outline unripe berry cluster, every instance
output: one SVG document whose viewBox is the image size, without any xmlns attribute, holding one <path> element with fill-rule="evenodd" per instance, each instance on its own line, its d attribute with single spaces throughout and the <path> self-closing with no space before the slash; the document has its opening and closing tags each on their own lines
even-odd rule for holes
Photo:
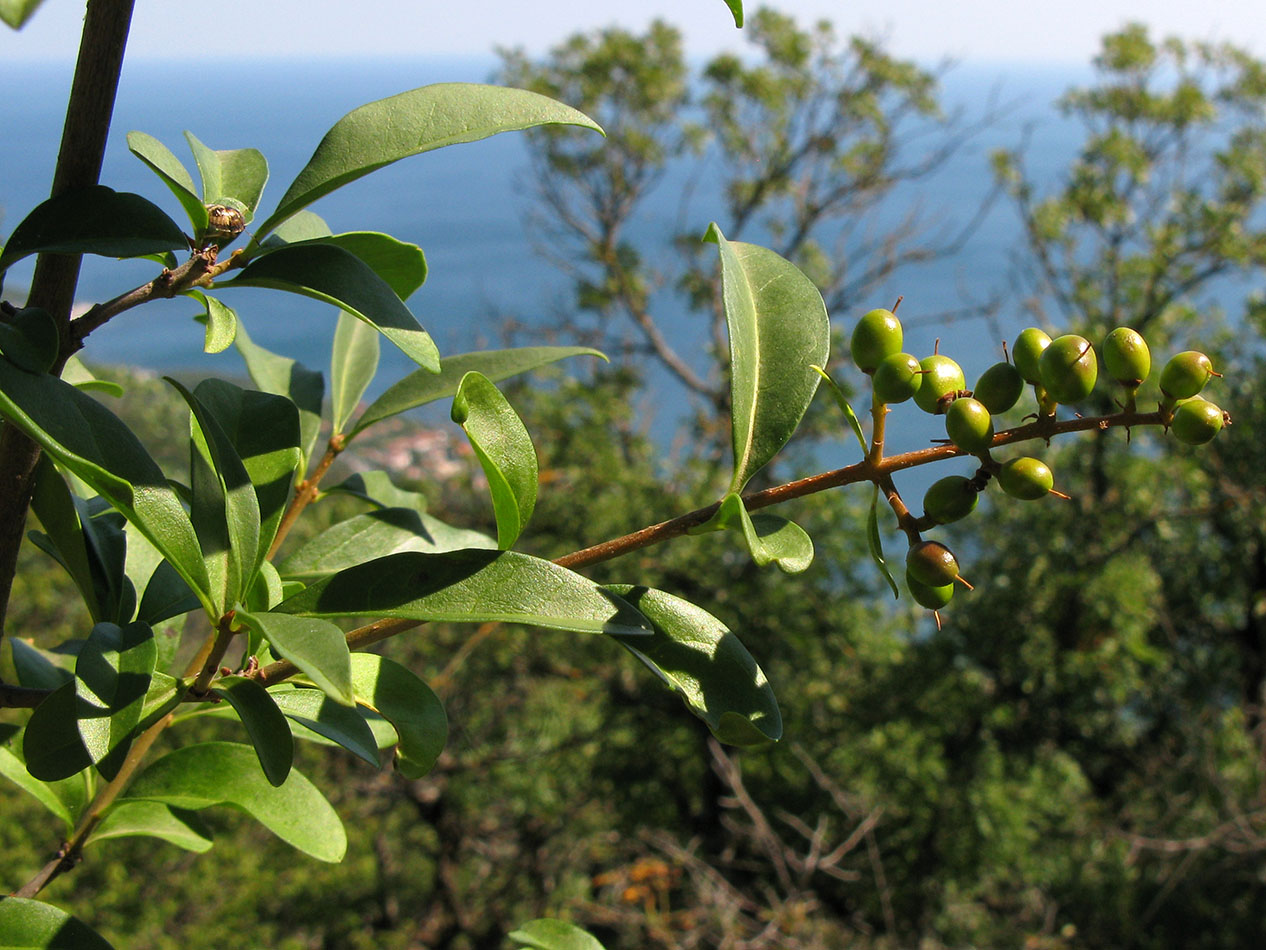
<svg viewBox="0 0 1266 950">
<path fill-rule="evenodd" d="M 957 582 L 969 587 L 959 574 L 957 558 L 944 543 L 922 540 L 921 531 L 962 519 L 975 509 L 978 496 L 994 479 L 1006 495 L 1023 500 L 1037 500 L 1050 495 L 1068 498 L 1054 489 L 1054 474 L 1042 460 L 1023 456 L 998 461 L 991 453 L 997 437 L 993 417 L 1016 407 L 1027 385 L 1032 387 L 1036 403 L 1037 437 L 1053 433 L 1057 405 L 1084 402 L 1100 383 L 1100 371 L 1120 391 L 1118 404 L 1129 419 L 1116 424 L 1135 425 L 1137 393 L 1151 373 L 1151 353 L 1142 335 L 1128 327 L 1117 327 L 1106 336 L 1097 355 L 1091 341 L 1072 333 L 1053 338 L 1038 328 L 1026 328 L 1014 339 L 1009 357 L 987 368 L 970 391 L 959 363 L 937 352 L 921 359 L 903 351 L 904 331 L 893 310 L 874 309 L 864 315 L 854 329 L 850 348 L 855 364 L 871 378 L 875 418 L 879 421 L 891 405 L 911 400 L 925 412 L 944 416 L 947 442 L 981 461 L 975 477 L 949 476 L 936 481 L 924 494 L 922 518 L 906 513 L 902 526 L 911 540 L 906 561 L 906 583 L 914 600 L 935 611 L 949 603 Z M 1145 421 L 1159 423 L 1181 442 L 1196 445 L 1210 441 L 1230 419 L 1223 411 L 1200 395 L 1216 373 L 1206 354 L 1188 350 L 1171 357 L 1160 374 L 1158 412 Z M 904 506 L 893 490 L 894 505 L 901 521 Z M 1043 434 L 1043 421 L 1053 427 Z M 872 464 L 880 457 L 872 451 Z"/>
</svg>

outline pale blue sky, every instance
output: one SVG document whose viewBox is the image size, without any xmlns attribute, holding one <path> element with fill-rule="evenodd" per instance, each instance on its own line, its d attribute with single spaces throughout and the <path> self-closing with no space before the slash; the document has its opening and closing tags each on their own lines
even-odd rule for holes
<svg viewBox="0 0 1266 950">
<path fill-rule="evenodd" d="M 216 58 L 230 64 L 233 57 L 425 56 L 487 54 L 496 45 L 521 45 L 540 52 L 571 31 L 616 23 L 637 28 L 659 15 L 684 29 L 691 54 L 704 54 L 741 44 L 723 0 L 350 0 L 220 0 L 202 5 L 168 0 L 138 0 L 129 54 L 136 58 Z M 1131 19 L 1143 19 L 1159 31 L 1191 38 L 1231 40 L 1260 54 L 1266 53 L 1266 14 L 1260 0 L 1062 0 L 1044 3 L 1021 0 L 880 0 L 778 0 L 773 5 L 805 19 L 830 17 L 842 31 L 882 35 L 894 52 L 932 62 L 950 56 L 962 62 L 1010 61 L 1084 63 L 1094 54 L 1099 36 Z M 73 58 L 84 0 L 48 0 L 20 35 L 0 26 L 0 60 Z"/>
</svg>

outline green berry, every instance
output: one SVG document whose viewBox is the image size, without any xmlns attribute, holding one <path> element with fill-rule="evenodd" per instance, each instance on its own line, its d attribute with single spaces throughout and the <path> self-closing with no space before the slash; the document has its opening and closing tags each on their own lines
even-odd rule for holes
<svg viewBox="0 0 1266 950">
<path fill-rule="evenodd" d="M 942 478 L 933 483 L 926 492 L 923 499 L 924 514 L 938 524 L 948 524 L 964 518 L 974 510 L 978 502 L 979 494 L 969 479 L 963 476 L 951 475 Z"/>
<path fill-rule="evenodd" d="M 1031 384 L 1041 384 L 1040 361 L 1041 354 L 1051 344 L 1051 338 L 1040 329 L 1031 327 L 1021 331 L 1013 343 L 1011 354 L 1015 367 L 1025 381 Z"/>
<path fill-rule="evenodd" d="M 1081 336 L 1069 334 L 1057 338 L 1043 351 L 1039 361 L 1042 385 L 1049 395 L 1058 402 L 1067 404 L 1082 401 L 1092 392 L 1097 378 L 1097 361 L 1091 344 Z"/>
<path fill-rule="evenodd" d="M 945 407 L 941 403 L 942 398 L 951 393 L 956 393 L 965 390 L 965 378 L 960 366 L 953 359 L 940 355 L 933 355 L 920 360 L 920 366 L 923 371 L 922 379 L 919 389 L 914 395 L 914 402 L 925 412 L 936 414 L 943 412 Z"/>
<path fill-rule="evenodd" d="M 1009 460 L 1003 464 L 998 475 L 998 482 L 1003 491 L 1009 495 L 1024 500 L 1036 500 L 1044 497 L 1052 491 L 1054 483 L 1053 473 L 1047 465 L 1038 459 L 1030 457 L 1020 457 Z"/>
<path fill-rule="evenodd" d="M 993 442 L 994 428 L 989 410 L 979 400 L 969 397 L 959 397 L 950 403 L 946 411 L 946 431 L 951 441 L 959 448 L 968 453 L 975 454 L 986 452 Z"/>
<path fill-rule="evenodd" d="M 1117 327 L 1108 334 L 1103 343 L 1101 351 L 1105 369 L 1110 377 L 1127 388 L 1136 389 L 1146 380 L 1150 372 L 1151 364 L 1150 352 L 1146 342 L 1138 332 L 1128 327 Z"/>
<path fill-rule="evenodd" d="M 1171 424 L 1171 429 L 1175 437 L 1186 444 L 1195 445 L 1205 444 L 1213 439 L 1224 426 L 1224 415 L 1221 409 L 1214 404 L 1201 398 L 1192 398 L 1178 405 L 1174 412 Z"/>
<path fill-rule="evenodd" d="M 919 389 L 923 378 L 919 361 L 912 355 L 905 353 L 897 353 L 885 357 L 873 371 L 873 389 L 876 400 L 884 403 L 897 404 L 906 401 L 915 395 Z"/>
<path fill-rule="evenodd" d="M 907 554 L 906 563 L 908 575 L 921 583 L 931 587 L 941 587 L 952 582 L 958 577 L 959 567 L 956 558 L 949 548 L 939 542 L 931 541 L 921 541 L 911 546 Z"/>
<path fill-rule="evenodd" d="M 937 610 L 947 605 L 953 597 L 955 584 L 951 582 L 943 585 L 933 586 L 922 583 L 915 578 L 907 570 L 906 577 L 907 587 L 915 601 L 924 607 L 933 610 Z"/>
<path fill-rule="evenodd" d="M 1011 363 L 999 362 L 988 368 L 979 378 L 973 392 L 974 398 L 978 400 L 993 414 L 1000 414 L 1013 408 L 1022 394 L 1025 382 L 1019 371 Z"/>
<path fill-rule="evenodd" d="M 854 329 L 851 340 L 851 351 L 854 362 L 865 373 L 873 373 L 882 360 L 901 351 L 903 342 L 903 332 L 900 322 L 891 311 L 884 309 L 874 309 L 864 315 Z"/>
<path fill-rule="evenodd" d="M 1165 395 L 1173 400 L 1190 398 L 1201 392 L 1212 376 L 1217 375 L 1214 371 L 1210 359 L 1204 354 L 1197 351 L 1185 351 L 1172 357 L 1167 363 L 1162 371 L 1160 379 L 1160 388 Z"/>
</svg>

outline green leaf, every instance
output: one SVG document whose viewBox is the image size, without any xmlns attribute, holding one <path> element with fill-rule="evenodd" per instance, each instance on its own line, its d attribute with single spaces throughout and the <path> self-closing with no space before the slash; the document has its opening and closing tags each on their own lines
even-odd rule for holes
<svg viewBox="0 0 1266 950">
<path fill-rule="evenodd" d="M 662 591 L 629 585 L 612 585 L 610 589 L 633 604 L 654 626 L 654 636 L 630 638 L 619 635 L 613 637 L 680 695 L 689 710 L 702 719 L 719 740 L 736 745 L 752 745 L 780 739 L 783 725 L 776 700 L 765 675 L 735 634 L 717 619 L 699 607 Z"/>
<path fill-rule="evenodd" d="M 188 851 L 205 854 L 213 845 L 211 832 L 195 813 L 154 801 L 122 801 L 114 804 L 86 841 L 86 846 L 98 841 L 122 837 L 141 836 L 155 837 Z"/>
<path fill-rule="evenodd" d="M 377 769 L 380 765 L 377 739 L 357 706 L 349 707 L 333 701 L 320 689 L 270 689 L 269 694 L 285 718 L 347 749 Z M 353 668 L 353 688 L 356 684 L 356 676 Z"/>
<path fill-rule="evenodd" d="M 880 495 L 879 485 L 875 484 L 872 496 L 872 501 L 868 515 L 867 532 L 870 553 L 872 558 L 889 584 L 896 599 L 900 598 L 899 588 L 890 569 L 887 564 L 883 553 L 882 540 L 878 525 L 878 506 Z"/>
<path fill-rule="evenodd" d="M 97 593 L 97 585 L 93 562 L 86 540 L 78 509 L 61 475 L 47 456 L 40 456 L 30 508 L 38 518 L 54 551 L 56 559 L 66 570 L 76 585 L 92 619 L 96 621 L 105 618 Z"/>
<path fill-rule="evenodd" d="M 348 435 L 353 436 L 378 421 L 430 402 L 455 395 L 461 380 L 468 372 L 478 371 L 494 382 L 573 356 L 588 355 L 607 360 L 600 351 L 583 347 L 532 347 L 469 353 L 442 358 L 438 374 L 417 370 L 391 386 L 365 410 Z"/>
<path fill-rule="evenodd" d="M 138 622 L 122 627 L 112 623 L 99 623 L 95 625 L 80 651 L 77 659 L 75 684 L 79 707 L 77 727 L 85 748 L 103 776 L 113 779 L 121 766 L 139 725 L 157 659 L 157 649 L 150 626 Z"/>
<path fill-rule="evenodd" d="M 311 678 L 318 687 L 337 701 L 349 706 L 355 703 L 351 682 L 350 654 L 342 630 L 334 624 L 309 617 L 295 617 L 293 611 L 286 611 L 284 601 L 275 611 L 254 613 L 239 611 L 236 618 L 266 639 L 276 654 L 290 661 Z"/>
<path fill-rule="evenodd" d="M 287 245 L 254 259 L 232 280 L 214 285 L 219 289 L 247 286 L 267 287 L 298 294 L 333 304 L 375 327 L 420 366 L 436 373 L 439 369 L 439 354 L 434 342 L 388 284 L 356 255 L 338 246 L 319 241 Z"/>
<path fill-rule="evenodd" d="M 395 661 L 374 654 L 358 653 L 352 656 L 353 683 L 358 701 L 381 715 L 393 725 L 398 737 L 396 768 L 408 779 L 420 778 L 431 770 L 443 749 L 447 739 L 448 727 L 446 715 L 439 699 L 424 681 Z"/>
<path fill-rule="evenodd" d="M 257 230 L 262 237 L 291 215 L 330 192 L 373 171 L 404 158 L 442 146 L 474 141 L 501 132 L 519 130 L 545 124 L 572 124 L 602 131 L 593 121 L 574 109 L 539 95 L 521 90 L 469 84 L 451 83 L 423 87 L 361 106 L 340 119 L 327 133 L 308 162 L 282 198 L 276 211 Z"/>
<path fill-rule="evenodd" d="M 388 284 L 401 301 L 406 300 L 423 285 L 427 275 L 426 257 L 420 247 L 380 232 L 346 232 L 332 235 L 322 218 L 309 212 L 300 212 L 298 227 L 292 227 L 295 221 L 289 221 L 262 244 L 264 249 L 290 246 L 320 244 L 338 247 L 355 255 Z"/>
<path fill-rule="evenodd" d="M 111 944 L 79 920 L 56 907 L 36 900 L 14 897 L 0 897 L 0 939 L 4 950 L 112 950 Z M 9 22 L 4 8 L 0 6 L 0 16 Z M 0 0 L 4 4 L 10 0 Z"/>
<path fill-rule="evenodd" d="M 282 785 L 290 772 L 294 755 L 293 739 L 281 709 L 267 690 L 254 680 L 239 676 L 222 676 L 215 681 L 212 692 L 228 700 L 247 730 L 263 772 L 270 784 L 274 786 Z"/>
<path fill-rule="evenodd" d="M 255 818 L 281 839 L 301 851 L 325 862 L 340 862 L 346 850 L 346 836 L 341 822 L 329 803 L 304 775 L 293 769 L 282 786 L 271 786 L 260 770 L 252 748 L 222 741 L 182 747 L 155 761 L 137 777 L 123 800 L 158 800 L 177 807 L 196 810 L 218 804 L 234 806 Z"/>
<path fill-rule="evenodd" d="M 205 324 L 206 328 L 204 344 L 204 352 L 210 354 L 221 353 L 234 342 L 237 330 L 237 315 L 234 309 L 224 304 L 216 298 L 210 297 L 198 290 L 190 290 L 185 295 L 200 302 L 203 306 L 203 312 L 195 316 L 196 320 Z"/>
<path fill-rule="evenodd" d="M 9 636 L 3 641 L 10 645 L 12 661 L 18 684 L 24 687 L 53 690 L 72 682 L 74 657 L 68 654 L 45 651 L 16 636 Z"/>
<path fill-rule="evenodd" d="M 233 206 L 242 212 L 249 224 L 257 207 L 269 174 L 267 162 L 262 153 L 253 148 L 211 150 L 187 130 L 184 135 L 192 151 L 201 176 L 203 202 L 208 205 L 218 204 Z"/>
<path fill-rule="evenodd" d="M 804 530 L 793 522 L 776 515 L 761 513 L 753 515 L 747 511 L 740 496 L 732 491 L 724 497 L 717 511 L 710 520 L 691 530 L 691 535 L 727 528 L 739 530 L 755 563 L 762 567 L 772 563 L 786 573 L 800 573 L 812 564 L 814 551 L 812 541 Z"/>
<path fill-rule="evenodd" d="M 66 361 L 61 376 L 63 380 L 81 389 L 101 392 L 116 397 L 123 395 L 123 387 L 116 382 L 97 378 L 82 362 L 77 356 L 71 356 Z"/>
<path fill-rule="evenodd" d="M 811 367 L 827 382 L 828 388 L 840 409 L 844 414 L 858 440 L 864 455 L 868 452 L 867 441 L 860 420 L 848 402 L 844 392 L 828 373 L 819 366 Z"/>
<path fill-rule="evenodd" d="M 48 783 L 39 780 L 30 775 L 24 763 L 10 750 L 0 746 L 0 774 L 31 795 L 49 811 L 63 822 L 65 836 L 73 831 L 74 819 L 65 804 Z"/>
<path fill-rule="evenodd" d="M 365 501 L 377 508 L 407 508 L 423 514 L 427 508 L 426 497 L 421 493 L 399 488 L 393 483 L 388 473 L 380 470 L 372 470 L 366 472 L 353 474 L 342 482 L 328 489 L 328 493 L 344 493 Z M 459 544 L 454 547 L 474 547 L 485 546 L 480 544 Z"/>
<path fill-rule="evenodd" d="M 187 239 L 180 227 L 159 208 L 136 194 L 117 192 L 100 184 L 68 191 L 37 206 L 13 231 L 0 256 L 0 272 L 29 255 L 38 253 L 93 254 L 111 257 L 134 257 L 187 246 Z"/>
<path fill-rule="evenodd" d="M 331 366 L 331 425 L 334 433 L 342 433 L 347 422 L 376 373 L 379 357 L 379 337 L 374 328 L 344 312 L 340 314 L 333 342 Z"/>
<path fill-rule="evenodd" d="M 0 412 L 72 473 L 85 481 L 133 524 L 160 550 L 197 594 L 204 605 L 210 608 L 209 583 L 196 535 L 177 494 L 128 426 L 97 401 L 54 376 L 27 374 L 0 357 Z"/>
<path fill-rule="evenodd" d="M 332 526 L 303 545 L 283 562 L 281 569 L 288 578 L 311 578 L 325 576 L 349 569 L 372 559 L 406 552 L 441 553 L 473 548 L 496 549 L 497 543 L 482 533 L 450 526 L 433 517 L 411 509 L 387 508 L 358 515 Z"/>
<path fill-rule="evenodd" d="M 16 365 L 31 373 L 45 373 L 51 369 L 59 353 L 60 341 L 57 325 L 45 310 L 32 307 L 18 310 L 0 320 L 0 352 Z"/>
<path fill-rule="evenodd" d="M 318 617 L 368 616 L 451 622 L 514 622 L 585 633 L 617 632 L 636 635 L 650 633 L 646 621 L 624 601 L 605 592 L 587 578 L 542 559 L 507 551 L 466 550 L 435 554 L 403 553 L 379 558 L 319 580 L 279 604 L 275 612 Z"/>
<path fill-rule="evenodd" d="M 538 462 L 530 436 L 514 409 L 490 380 L 479 372 L 471 371 L 462 378 L 453 402 L 451 417 L 465 431 L 484 471 L 491 493 L 498 532 L 498 546 L 503 549 L 511 548 L 528 522 L 535 507 L 538 483 Z"/>
<path fill-rule="evenodd" d="M 80 735 L 77 722 L 81 705 L 76 694 L 76 683 L 72 680 L 57 688 L 33 712 L 24 730 L 22 751 L 28 772 L 37 779 L 44 781 L 57 781 L 79 773 L 93 764 L 93 760 Z"/>
<path fill-rule="evenodd" d="M 21 28 L 30 18 L 44 0 L 0 0 L 0 19 L 15 30 Z"/>
<path fill-rule="evenodd" d="M 206 230 L 208 223 L 207 209 L 198 192 L 188 171 L 176 156 L 159 140 L 145 133 L 132 130 L 126 137 L 129 150 L 160 177 L 175 196 L 185 211 L 195 232 L 201 234 Z"/>
<path fill-rule="evenodd" d="M 525 923 L 508 935 L 509 939 L 538 950 L 604 950 L 603 946 L 589 933 L 569 923 L 554 919 L 542 918 Z"/>
<path fill-rule="evenodd" d="M 704 239 L 718 244 L 721 262 L 722 294 L 730 339 L 734 471 L 730 490 L 739 492 L 755 472 L 771 460 L 793 434 L 812 399 L 820 379 L 813 366 L 825 366 L 829 353 L 830 327 L 824 303 L 814 284 L 790 262 L 758 245 L 727 241 L 716 224 L 711 225 Z"/>
<path fill-rule="evenodd" d="M 306 472 L 307 462 L 311 457 L 320 431 L 322 407 L 324 396 L 324 378 L 322 374 L 306 367 L 290 358 L 275 354 L 255 344 L 240 323 L 234 343 L 246 365 L 252 381 L 264 392 L 287 397 L 299 411 L 301 460 L 297 470 L 300 475 Z"/>
<path fill-rule="evenodd" d="M 125 525 L 126 555 L 124 572 L 133 589 L 141 594 L 134 618 L 153 626 L 198 608 L 198 601 L 187 584 L 145 537 L 131 525 Z M 165 666 L 160 658 L 159 667 Z"/>
<path fill-rule="evenodd" d="M 742 28 L 744 24 L 744 16 L 742 0 L 724 0 L 727 6 L 730 10 L 733 16 L 736 28 Z"/>
</svg>

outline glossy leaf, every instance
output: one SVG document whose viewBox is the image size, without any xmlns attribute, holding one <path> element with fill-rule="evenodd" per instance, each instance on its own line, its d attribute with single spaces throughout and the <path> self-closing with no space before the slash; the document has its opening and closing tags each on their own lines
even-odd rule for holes
<svg viewBox="0 0 1266 950">
<path fill-rule="evenodd" d="M 262 244 L 264 249 L 286 246 L 306 246 L 320 244 L 338 247 L 355 255 L 380 277 L 402 301 L 407 299 L 423 285 L 427 275 L 427 265 L 425 255 L 420 247 L 380 232 L 348 232 L 333 234 L 320 217 L 308 212 L 302 212 L 298 228 L 290 228 L 290 221 Z"/>
<path fill-rule="evenodd" d="M 349 707 L 333 701 L 322 691 L 315 689 L 270 690 L 269 694 L 284 717 L 350 751 L 376 768 L 380 765 L 378 753 L 379 743 L 358 707 Z M 353 670 L 353 688 L 357 679 Z"/>
<path fill-rule="evenodd" d="M 229 702 L 246 728 L 266 779 L 274 786 L 280 786 L 286 779 L 293 763 L 294 751 L 293 739 L 285 717 L 268 691 L 254 680 L 239 676 L 223 676 L 214 681 L 213 692 Z"/>
<path fill-rule="evenodd" d="M 822 367 L 814 366 L 813 368 L 828 385 L 828 389 L 837 404 L 845 416 L 865 455 L 868 451 L 867 441 L 861 422 L 849 403 L 843 391 L 830 375 Z"/>
<path fill-rule="evenodd" d="M 199 603 L 187 584 L 144 536 L 131 525 L 125 525 L 126 551 L 124 574 L 134 590 L 140 592 L 140 602 L 136 607 L 134 619 L 142 621 L 153 627 L 169 619 L 196 609 Z"/>
<path fill-rule="evenodd" d="M 332 348 L 331 373 L 331 423 L 334 433 L 341 433 L 377 371 L 379 356 L 379 336 L 372 326 L 345 313 L 340 313 Z"/>
<path fill-rule="evenodd" d="M 94 254 L 112 257 L 133 257 L 187 246 L 187 239 L 180 227 L 155 205 L 136 194 L 117 192 L 100 184 L 68 191 L 37 206 L 12 232 L 0 256 L 0 273 L 26 256 L 38 253 Z"/>
<path fill-rule="evenodd" d="M 617 632 L 636 635 L 650 632 L 645 620 L 623 600 L 606 593 L 587 578 L 545 560 L 513 552 L 466 550 L 438 554 L 402 553 L 379 558 L 319 580 L 278 605 L 277 612 L 319 617 L 368 616 L 451 622 L 514 622 L 585 633 Z"/>
<path fill-rule="evenodd" d="M 350 655 L 342 630 L 334 624 L 311 617 L 293 617 L 294 611 L 286 611 L 284 601 L 275 611 L 255 613 L 238 611 L 237 619 L 268 640 L 274 653 L 292 662 L 321 689 L 337 701 L 349 706 L 355 702 L 351 681 Z"/>
<path fill-rule="evenodd" d="M 96 400 L 54 376 L 27 374 L 0 358 L 0 411 L 69 471 L 81 478 L 138 528 L 162 552 L 197 594 L 203 604 L 209 606 L 208 581 L 200 548 L 191 523 L 175 491 L 128 426 Z"/>
<path fill-rule="evenodd" d="M 337 306 L 375 327 L 420 366 L 436 373 L 439 369 L 439 354 L 434 342 L 388 284 L 356 255 L 338 246 L 321 242 L 306 242 L 282 247 L 256 258 L 232 280 L 214 285 L 219 289 L 247 286 L 267 287 L 307 296 Z"/>
<path fill-rule="evenodd" d="M 487 377 L 473 370 L 463 377 L 453 401 L 451 417 L 465 431 L 484 472 L 492 498 L 500 548 L 509 549 L 519 537 L 530 518 L 535 506 L 538 483 L 538 465 L 535 450 L 526 428 L 507 400 Z"/>
<path fill-rule="evenodd" d="M 28 772 L 37 779 L 48 782 L 65 779 L 90 767 L 94 762 L 80 735 L 77 722 L 81 706 L 76 694 L 76 683 L 72 680 L 57 688 L 33 712 L 24 730 L 22 752 Z"/>
<path fill-rule="evenodd" d="M 38 648 L 20 637 L 8 636 L 4 641 L 10 645 L 12 661 L 18 684 L 25 687 L 54 690 L 73 681 L 74 656 L 66 653 L 56 653 Z"/>
<path fill-rule="evenodd" d="M 298 471 L 302 475 L 313 452 L 320 431 L 325 379 L 321 373 L 310 369 L 290 358 L 275 354 L 255 344 L 240 324 L 234 343 L 246 365 L 252 381 L 264 392 L 287 397 L 299 411 L 301 460 Z"/>
<path fill-rule="evenodd" d="M 346 851 L 346 836 L 340 819 L 319 791 L 298 770 L 292 770 L 282 786 L 271 786 L 260 771 L 255 754 L 250 747 L 234 743 L 212 742 L 179 748 L 151 764 L 134 780 L 123 801 L 140 800 L 160 801 L 176 807 L 196 810 L 218 804 L 227 804 L 246 812 L 291 846 L 322 861 L 338 862 Z"/>
<path fill-rule="evenodd" d="M 326 134 L 309 161 L 285 193 L 273 215 L 260 225 L 259 234 L 264 236 L 297 211 L 330 192 L 373 171 L 404 158 L 442 146 L 474 141 L 494 134 L 546 124 L 578 125 L 602 131 L 592 120 L 572 108 L 528 91 L 452 82 L 424 87 L 361 106 L 340 119 Z"/>
<path fill-rule="evenodd" d="M 95 624 L 77 658 L 75 685 L 79 706 L 77 727 L 85 748 L 101 773 L 108 779 L 113 779 L 121 766 L 140 722 L 157 660 L 157 648 L 149 625 L 137 622 L 123 627 L 112 623 Z"/>
<path fill-rule="evenodd" d="M 727 6 L 730 10 L 733 16 L 736 28 L 742 28 L 744 24 L 744 13 L 742 4 L 742 0 L 724 0 Z"/>
<path fill-rule="evenodd" d="M 786 573 L 800 573 L 812 564 L 814 551 L 812 541 L 804 530 L 794 523 L 779 516 L 765 513 L 752 514 L 747 511 L 739 494 L 732 492 L 724 497 L 718 510 L 709 521 L 692 530 L 693 534 L 726 528 L 738 530 L 744 538 L 744 542 L 755 563 L 762 567 L 772 563 Z"/>
<path fill-rule="evenodd" d="M 0 897 L 0 940 L 4 950 L 113 950 L 107 941 L 81 921 L 56 907 L 36 900 L 16 897 Z"/>
<path fill-rule="evenodd" d="M 85 844 L 122 837 L 143 836 L 158 838 L 185 850 L 203 854 L 213 846 L 211 832 L 194 812 L 178 809 L 157 801 L 122 801 L 115 804 L 91 833 Z"/>
<path fill-rule="evenodd" d="M 185 131 L 185 137 L 192 151 L 202 179 L 202 197 L 205 204 L 222 204 L 234 207 L 243 212 L 248 224 L 257 207 L 269 174 L 267 162 L 262 153 L 252 147 L 228 150 L 213 150 L 207 147 L 190 132 Z"/>
<path fill-rule="evenodd" d="M 344 493 L 363 500 L 377 508 L 405 508 L 424 513 L 428 507 L 425 496 L 421 493 L 399 488 L 393 483 L 388 473 L 380 470 L 372 470 L 366 472 L 353 474 L 342 482 L 328 489 L 328 493 Z M 484 546 L 479 544 L 462 544 L 455 547 L 469 546 L 473 547 Z"/>
<path fill-rule="evenodd" d="M 418 778 L 428 773 L 435 764 L 447 741 L 448 727 L 446 715 L 439 699 L 425 682 L 399 663 L 376 654 L 358 653 L 352 657 L 354 687 L 358 701 L 381 715 L 393 725 L 398 737 L 396 768 L 407 778 Z"/>
<path fill-rule="evenodd" d="M 281 568 L 287 577 L 312 578 L 331 575 L 352 568 L 369 560 L 405 552 L 441 553 L 473 548 L 496 549 L 496 541 L 481 533 L 451 526 L 431 516 L 405 508 L 386 508 L 362 514 L 334 525 L 304 544 L 283 562 Z"/>
<path fill-rule="evenodd" d="M 237 330 L 237 315 L 235 310 L 214 297 L 209 296 L 197 290 L 191 290 L 186 295 L 202 304 L 203 311 L 194 318 L 206 325 L 204 344 L 204 352 L 210 354 L 220 353 L 233 344 Z"/>
<path fill-rule="evenodd" d="M 81 522 L 79 511 L 61 475 L 47 456 L 41 456 L 37 469 L 31 508 L 38 518 L 51 550 L 43 544 L 36 543 L 55 557 L 71 577 L 79 591 L 92 619 L 96 621 L 106 619 L 97 592 L 97 576 Z"/>
<path fill-rule="evenodd" d="M 417 370 L 391 386 L 368 407 L 355 424 L 348 436 L 355 435 L 374 423 L 404 411 L 439 399 L 452 397 L 465 374 L 472 371 L 480 372 L 494 382 L 520 374 L 568 357 L 588 355 L 607 360 L 600 351 L 583 347 L 531 347 L 468 353 L 442 358 L 440 372 L 436 374 Z"/>
<path fill-rule="evenodd" d="M 569 923 L 553 919 L 542 918 L 525 923 L 508 935 L 509 939 L 536 950 L 604 950 L 603 946 L 591 934 Z"/>
<path fill-rule="evenodd" d="M 98 378 L 87 368 L 77 356 L 71 356 L 65 363 L 60 378 L 80 389 L 99 392 L 116 397 L 121 396 L 124 392 L 123 387 L 116 382 Z"/>
<path fill-rule="evenodd" d="M 0 321 L 0 353 L 21 368 L 33 373 L 46 373 L 52 368 L 58 356 L 60 341 L 57 325 L 45 310 L 34 307 L 17 310 Z"/>
<path fill-rule="evenodd" d="M 721 262 L 722 294 L 730 339 L 732 429 L 734 464 L 731 491 L 737 491 L 782 448 L 798 426 L 821 380 L 812 366 L 826 366 L 829 349 L 830 328 L 825 306 L 815 285 L 791 263 L 761 246 L 728 241 L 714 223 L 704 238 L 718 245 Z"/>
<path fill-rule="evenodd" d="M 53 790 L 49 783 L 38 780 L 30 774 L 21 759 L 7 748 L 0 746 L 0 775 L 12 782 L 32 796 L 49 811 L 62 821 L 64 834 L 68 836 L 73 831 L 74 819 L 63 801 Z"/>
<path fill-rule="evenodd" d="M 628 585 L 612 585 L 610 589 L 632 603 L 654 626 L 652 638 L 613 636 L 683 699 L 688 709 L 702 719 L 719 740 L 736 745 L 752 745 L 780 739 L 782 732 L 781 716 L 772 690 L 762 670 L 736 636 L 715 617 L 696 606 L 663 591 Z"/>
<path fill-rule="evenodd" d="M 146 133 L 135 131 L 128 133 L 126 138 L 129 150 L 154 171 L 175 196 L 185 211 L 195 232 L 202 233 L 208 225 L 208 215 L 206 207 L 200 196 L 188 171 L 176 156 L 162 142 Z"/>
<path fill-rule="evenodd" d="M 880 496 L 879 486 L 875 484 L 872 496 L 872 500 L 868 515 L 867 530 L 869 549 L 871 556 L 892 590 L 894 598 L 900 599 L 900 591 L 884 556 L 881 536 L 878 525 L 878 508 Z"/>
</svg>

